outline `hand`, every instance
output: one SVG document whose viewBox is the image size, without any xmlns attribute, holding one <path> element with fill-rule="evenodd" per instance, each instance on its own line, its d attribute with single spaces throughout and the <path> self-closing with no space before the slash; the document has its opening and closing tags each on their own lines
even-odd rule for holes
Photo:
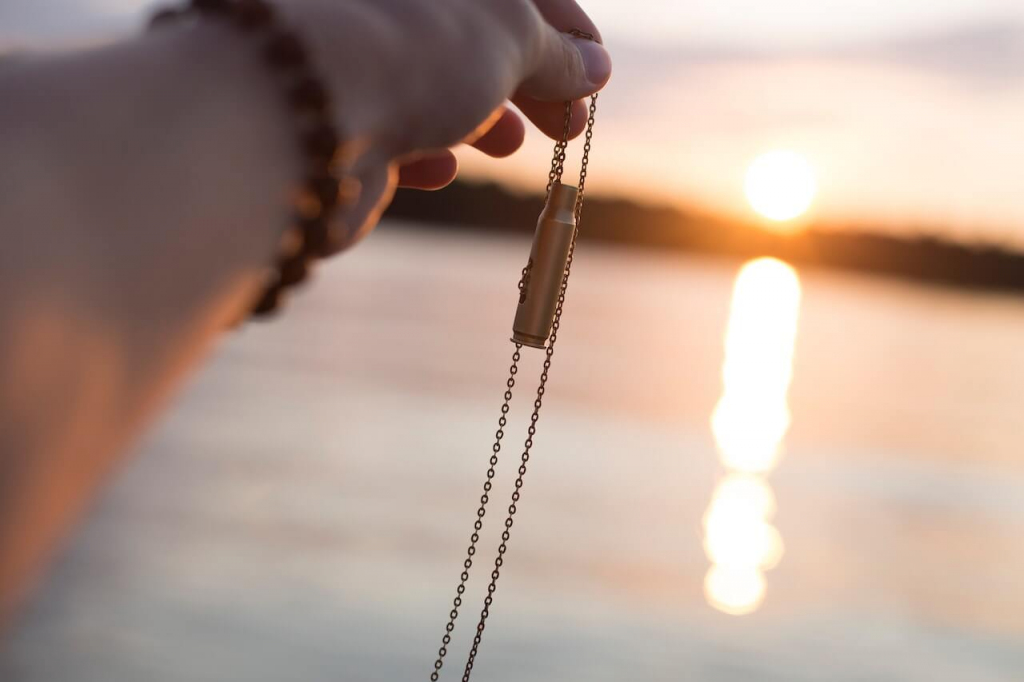
<svg viewBox="0 0 1024 682">
<path fill-rule="evenodd" d="M 391 197 L 396 184 L 424 189 L 441 188 L 455 178 L 457 162 L 449 147 L 466 141 L 489 156 L 504 157 L 514 152 L 523 142 L 524 126 L 519 116 L 504 105 L 509 99 L 543 132 L 556 139 L 562 135 L 566 100 L 575 101 L 571 137 L 579 134 L 586 120 L 583 98 L 601 89 L 611 75 L 611 60 L 600 43 L 566 34 L 574 27 L 600 38 L 598 30 L 573 0 L 356 0 L 342 3 L 324 0 L 299 0 L 292 6 L 294 17 L 321 55 L 320 65 L 333 85 L 343 131 L 363 150 L 352 171 L 363 187 L 359 202 L 346 214 L 347 234 L 342 247 L 354 243 L 371 228 Z"/>
<path fill-rule="evenodd" d="M 290 126 L 294 124 L 253 51 L 234 31 L 210 21 L 85 50 L 19 61 L 16 68 L 0 69 L 0 263 L 0 413 L 9 417 L 0 432 L 0 624 L 120 452 L 229 323 L 253 305 L 291 217 L 288 192 L 302 171 Z M 358 152 L 352 172 L 363 183 L 360 201 L 343 217 L 349 227 L 341 247 L 352 243 L 372 225 L 399 180 L 412 187 L 431 188 L 450 182 L 457 168 L 448 147 L 466 141 L 493 157 L 511 154 L 523 141 L 523 122 L 503 106 L 509 97 L 541 131 L 560 136 L 565 104 L 597 91 L 610 76 L 610 60 L 600 45 L 560 34 L 574 27 L 597 35 L 597 30 L 572 0 L 278 0 L 278 6 L 307 38 L 334 94 L 340 127 Z M 585 120 L 578 101 L 575 133 Z"/>
</svg>

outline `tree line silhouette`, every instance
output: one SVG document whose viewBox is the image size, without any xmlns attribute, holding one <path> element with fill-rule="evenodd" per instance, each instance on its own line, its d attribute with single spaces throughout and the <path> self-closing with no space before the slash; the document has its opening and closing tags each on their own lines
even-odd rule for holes
<svg viewBox="0 0 1024 682">
<path fill-rule="evenodd" d="M 874 274 L 957 287 L 1024 292 L 1024 255 L 994 246 L 972 246 L 930 237 L 897 237 L 861 231 L 812 228 L 793 234 L 766 231 L 755 226 L 664 206 L 650 206 L 623 199 L 588 197 L 583 213 L 581 236 L 586 240 L 639 248 L 669 249 L 739 258 L 773 256 L 802 267 L 822 267 Z M 399 190 L 385 216 L 453 228 L 531 234 L 543 203 L 543 196 L 514 194 L 498 185 L 457 182 L 438 192 Z"/>
</svg>

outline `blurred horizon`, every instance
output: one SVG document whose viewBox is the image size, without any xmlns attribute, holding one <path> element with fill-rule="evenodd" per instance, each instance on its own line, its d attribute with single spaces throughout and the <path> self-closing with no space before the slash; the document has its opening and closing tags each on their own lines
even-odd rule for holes
<svg viewBox="0 0 1024 682">
<path fill-rule="evenodd" d="M 602 30 L 615 58 L 615 76 L 600 101 L 594 155 L 603 170 L 590 179 L 593 193 L 671 205 L 736 219 L 757 220 L 743 196 L 743 175 L 757 156 L 774 149 L 789 149 L 805 157 L 815 170 L 819 191 L 804 221 L 820 225 L 864 225 L 880 233 L 902 235 L 927 232 L 949 239 L 1017 247 L 1024 245 L 1024 192 L 1020 192 L 1018 167 L 1024 164 L 1024 134 L 1016 133 L 1024 106 L 1024 5 L 1006 0 L 963 0 L 919 1 L 842 0 L 825 5 L 807 0 L 786 0 L 765 7 L 740 0 L 679 3 L 651 0 L 642 9 L 608 0 L 581 3 Z M 0 7 L 0 48 L 90 43 L 135 30 L 155 3 L 148 0 L 92 0 L 88 2 L 10 0 Z M 523 149 L 508 160 L 490 160 L 470 149 L 458 152 L 466 178 L 497 181 L 518 189 L 535 190 L 545 175 L 550 142 L 532 130 Z M 568 155 L 575 162 L 578 145 Z"/>
</svg>

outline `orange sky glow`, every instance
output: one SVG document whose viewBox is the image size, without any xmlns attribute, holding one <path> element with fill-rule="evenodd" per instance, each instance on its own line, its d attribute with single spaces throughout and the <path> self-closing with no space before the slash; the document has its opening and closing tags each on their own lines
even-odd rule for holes
<svg viewBox="0 0 1024 682">
<path fill-rule="evenodd" d="M 814 169 L 817 192 L 805 222 L 903 233 L 922 232 L 964 240 L 1024 246 L 1024 8 L 1019 0 L 784 0 L 768 3 L 749 0 L 582 0 L 582 4 L 601 27 L 616 62 L 615 76 L 600 100 L 590 190 L 750 219 L 755 217 L 744 195 L 744 176 L 753 159 L 773 149 L 786 149 L 805 157 Z M 7 0 L 0 4 L 0 47 L 11 42 L 43 45 L 136 30 L 151 0 Z M 459 152 L 465 177 L 497 180 L 521 189 L 535 190 L 545 182 L 551 142 L 532 132 L 524 149 L 506 161 L 489 160 L 470 150 Z"/>
</svg>

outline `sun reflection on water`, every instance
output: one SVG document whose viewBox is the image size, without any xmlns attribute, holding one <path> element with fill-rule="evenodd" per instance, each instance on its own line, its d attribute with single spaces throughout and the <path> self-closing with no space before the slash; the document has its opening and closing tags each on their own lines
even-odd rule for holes
<svg viewBox="0 0 1024 682">
<path fill-rule="evenodd" d="M 745 264 L 736 278 L 725 342 L 725 358 L 723 366 L 723 393 L 711 417 L 711 426 L 726 473 L 716 487 L 704 519 L 704 549 L 712 564 L 705 579 L 705 595 L 712 607 L 737 616 L 755 611 L 762 604 L 767 586 L 764 572 L 778 565 L 784 550 L 780 534 L 771 522 L 776 508 L 775 496 L 764 476 L 776 466 L 782 443 L 790 424 L 787 394 L 791 380 L 801 293 L 799 278 L 793 268 L 777 259 L 761 258 Z"/>
</svg>

